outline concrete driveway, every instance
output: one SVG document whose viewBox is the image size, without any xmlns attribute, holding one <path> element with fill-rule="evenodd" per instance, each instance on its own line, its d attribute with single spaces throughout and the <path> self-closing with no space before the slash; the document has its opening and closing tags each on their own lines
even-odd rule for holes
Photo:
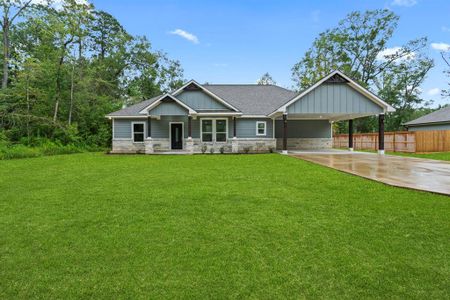
<svg viewBox="0 0 450 300">
<path fill-rule="evenodd" d="M 450 163 L 442 161 L 408 157 L 404 157 L 388 155 L 380 155 L 371 153 L 351 152 L 322 152 L 300 152 L 289 154 L 292 156 L 349 173 L 395 186 L 450 195 Z"/>
</svg>

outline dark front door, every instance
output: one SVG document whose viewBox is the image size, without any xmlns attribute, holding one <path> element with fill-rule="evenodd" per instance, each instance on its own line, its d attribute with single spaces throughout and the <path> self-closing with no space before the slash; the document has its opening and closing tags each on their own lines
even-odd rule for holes
<svg viewBox="0 0 450 300">
<path fill-rule="evenodd" d="M 171 124 L 171 148 L 174 149 L 182 149 L 183 143 L 182 145 L 183 138 L 182 140 L 183 135 L 182 128 L 182 124 L 176 123 L 178 124 Z"/>
</svg>

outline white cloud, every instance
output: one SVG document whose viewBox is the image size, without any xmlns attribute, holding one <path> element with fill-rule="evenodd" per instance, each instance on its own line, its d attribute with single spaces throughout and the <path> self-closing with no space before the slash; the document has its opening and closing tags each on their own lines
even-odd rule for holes
<svg viewBox="0 0 450 300">
<path fill-rule="evenodd" d="M 46 5 L 50 4 L 50 6 L 58 10 L 61 10 L 66 0 L 32 0 L 32 3 L 38 5 Z M 88 0 L 75 0 L 75 3 L 80 5 L 84 5 L 88 6 L 90 4 Z"/>
<path fill-rule="evenodd" d="M 391 4 L 391 5 L 398 6 L 410 7 L 413 6 L 417 4 L 417 0 L 393 0 Z"/>
<path fill-rule="evenodd" d="M 429 90 L 428 89 L 427 94 L 430 96 L 435 96 L 440 94 L 441 90 L 442 89 L 437 88 L 433 88 Z"/>
<path fill-rule="evenodd" d="M 431 43 L 431 47 L 436 50 L 441 51 L 450 51 L 450 44 L 442 43 Z"/>
<path fill-rule="evenodd" d="M 177 29 L 170 32 L 168 33 L 175 35 L 177 35 L 195 44 L 197 44 L 199 43 L 199 39 L 193 34 L 181 29 Z"/>
<path fill-rule="evenodd" d="M 397 53 L 400 53 L 402 50 L 402 48 L 397 46 L 395 46 L 397 47 L 387 48 L 378 53 L 377 58 L 379 60 L 383 61 L 387 59 L 387 57 L 388 57 Z M 401 58 L 398 60 L 412 59 L 415 57 L 415 53 L 413 52 L 411 52 L 405 55 Z"/>
</svg>

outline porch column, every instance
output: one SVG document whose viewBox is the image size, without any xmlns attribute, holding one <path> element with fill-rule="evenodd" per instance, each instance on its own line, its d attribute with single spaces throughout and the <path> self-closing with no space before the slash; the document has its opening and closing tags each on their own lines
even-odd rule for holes
<svg viewBox="0 0 450 300">
<path fill-rule="evenodd" d="M 151 118 L 152 117 L 148 116 L 147 121 L 147 137 L 144 142 L 145 152 L 145 154 L 150 154 L 154 153 L 153 142 L 151 136 Z"/>
<path fill-rule="evenodd" d="M 379 117 L 379 133 L 378 142 L 379 140 L 378 153 L 380 154 L 384 154 L 385 150 L 384 152 L 384 114 L 380 114 Z"/>
<path fill-rule="evenodd" d="M 191 139 L 192 139 L 192 116 L 188 116 L 188 138 Z"/>
<path fill-rule="evenodd" d="M 151 138 L 151 120 L 150 115 L 147 120 L 147 138 Z"/>
<path fill-rule="evenodd" d="M 186 142 L 186 151 L 190 153 L 194 153 L 194 142 L 192 138 L 192 117 L 190 114 L 188 117 L 188 138 Z"/>
<path fill-rule="evenodd" d="M 353 120 L 351 119 L 349 120 L 348 121 L 348 131 L 349 129 L 348 136 L 348 146 L 350 151 L 353 151 Z"/>
<path fill-rule="evenodd" d="M 287 148 L 287 113 L 283 114 L 283 145 L 282 152 L 283 154 L 287 154 L 288 153 Z"/>
<path fill-rule="evenodd" d="M 239 151 L 239 146 L 237 138 L 237 134 L 236 117 L 233 117 L 233 131 L 232 148 L 232 153 L 238 153 Z"/>
</svg>

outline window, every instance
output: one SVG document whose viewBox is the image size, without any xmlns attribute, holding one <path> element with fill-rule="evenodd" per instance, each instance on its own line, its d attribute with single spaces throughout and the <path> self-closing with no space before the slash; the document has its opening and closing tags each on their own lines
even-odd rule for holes
<svg viewBox="0 0 450 300">
<path fill-rule="evenodd" d="M 137 143 L 142 142 L 144 142 L 144 123 L 142 122 L 136 123 L 132 123 L 133 142 Z"/>
<path fill-rule="evenodd" d="M 264 121 L 257 121 L 256 124 L 256 135 L 259 136 L 265 136 L 266 134 L 266 122 Z"/>
<path fill-rule="evenodd" d="M 213 137 L 213 120 L 202 120 L 202 141 L 205 142 L 212 142 L 213 140 L 212 135 Z"/>
<path fill-rule="evenodd" d="M 219 142 L 226 142 L 227 138 L 226 139 L 227 133 L 227 120 L 225 119 L 221 119 L 223 120 L 215 120 L 216 122 L 216 141 Z"/>
<path fill-rule="evenodd" d="M 227 142 L 227 119 L 201 119 L 201 138 L 202 142 Z"/>
</svg>

